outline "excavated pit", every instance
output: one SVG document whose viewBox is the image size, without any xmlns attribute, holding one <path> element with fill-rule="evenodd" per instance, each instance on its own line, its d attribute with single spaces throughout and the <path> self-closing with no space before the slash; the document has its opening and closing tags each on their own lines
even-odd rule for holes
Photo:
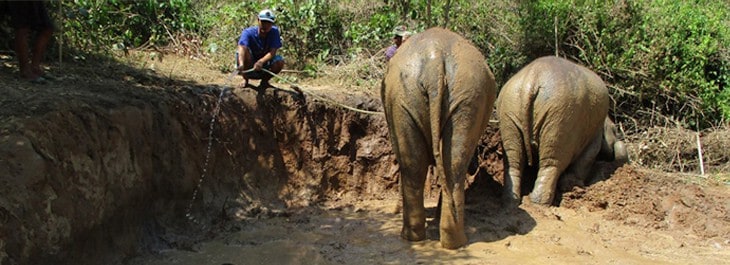
<svg viewBox="0 0 730 265">
<path fill-rule="evenodd" d="M 239 87 L 217 104 L 223 86 L 166 77 L 125 66 L 66 66 L 60 79 L 48 85 L 28 84 L 12 76 L 5 61 L 0 82 L 0 182 L 0 264 L 356 264 L 595 263 L 608 262 L 638 264 L 673 263 L 723 263 L 730 252 L 729 186 L 627 165 L 600 163 L 592 185 L 563 193 L 558 207 L 543 207 L 525 203 L 511 210 L 500 206 L 502 162 L 498 131 L 492 126 L 484 133 L 470 171 L 466 210 L 468 246 L 453 252 L 438 247 L 435 180 L 427 179 L 428 241 L 413 243 L 401 240 L 397 166 L 388 141 L 384 117 L 349 111 L 309 97 L 302 98 L 289 92 L 270 90 L 263 94 Z M 380 98 L 370 92 L 331 87 L 309 87 L 309 91 L 356 108 L 381 111 Z M 205 77 L 217 75 L 191 63 L 172 60 L 171 65 L 189 65 L 189 73 L 202 72 Z M 215 107 L 221 108 L 210 131 Z"/>
<path fill-rule="evenodd" d="M 10 263 L 31 264 L 69 263 L 78 264 L 99 264 L 118 261 L 122 257 L 152 250 L 192 244 L 209 235 L 205 228 L 224 221 L 280 215 L 329 200 L 380 198 L 397 190 L 397 169 L 386 137 L 387 131 L 384 117 L 347 111 L 284 91 L 269 90 L 262 95 L 248 89 L 236 89 L 221 101 L 220 112 L 209 131 L 221 87 L 185 85 L 168 90 L 145 90 L 138 87 L 116 88 L 117 93 L 93 93 L 108 88 L 92 86 L 72 94 L 59 93 L 58 98 L 38 97 L 24 103 L 29 113 L 25 116 L 10 115 L 3 123 L 0 155 L 9 158 L 1 161 L 3 187 L 2 216 L 6 222 L 2 232 L 8 236 L 0 245 L 4 247 L 2 259 Z M 334 95 L 343 103 L 365 109 L 378 110 L 381 103 L 371 97 L 358 97 L 354 95 Z M 161 240 L 161 236 L 179 231 L 193 231 Z M 189 204 L 199 182 L 198 198 Z M 209 164 L 205 161 L 210 143 Z M 185 218 L 190 205 L 190 217 Z"/>
</svg>

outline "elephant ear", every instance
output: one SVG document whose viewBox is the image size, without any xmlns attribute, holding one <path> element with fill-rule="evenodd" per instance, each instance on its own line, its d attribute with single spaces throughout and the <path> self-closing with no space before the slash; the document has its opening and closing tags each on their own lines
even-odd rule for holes
<svg viewBox="0 0 730 265">
<path fill-rule="evenodd" d="M 612 130 L 615 136 L 615 142 L 613 145 L 614 161 L 624 163 L 629 162 L 629 158 L 628 151 L 624 142 L 624 133 L 620 130 L 618 126 L 613 125 Z"/>
<path fill-rule="evenodd" d="M 623 163 L 628 161 L 628 154 L 624 142 L 622 141 L 623 135 L 622 133 L 614 123 L 607 117 L 604 124 L 601 149 L 599 153 L 597 159 L 605 161 L 618 161 Z"/>
</svg>

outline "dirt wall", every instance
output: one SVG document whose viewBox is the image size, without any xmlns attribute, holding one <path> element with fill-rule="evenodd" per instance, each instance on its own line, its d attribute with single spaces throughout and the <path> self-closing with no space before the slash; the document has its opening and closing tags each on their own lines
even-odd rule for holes
<svg viewBox="0 0 730 265">
<path fill-rule="evenodd" d="M 303 100 L 283 92 L 258 95 L 250 90 L 239 90 L 225 98 L 214 126 L 209 165 L 205 166 L 210 123 L 220 87 L 183 86 L 165 90 L 149 90 L 137 88 L 118 88 L 115 92 L 93 93 L 106 88 L 92 86 L 68 95 L 47 90 L 20 104 L 9 103 L 3 107 L 24 109 L 16 113 L 4 112 L 0 135 L 0 216 L 2 220 L 0 244 L 0 264 L 107 264 L 119 262 L 124 256 L 197 239 L 192 235 L 186 239 L 161 240 L 156 236 L 172 229 L 186 229 L 213 224 L 219 219 L 250 218 L 340 197 L 381 196 L 383 190 L 393 190 L 396 185 L 395 168 L 386 137 L 385 122 L 382 116 L 346 112 L 309 99 Z M 343 102 L 369 109 L 379 108 L 377 100 L 342 98 Z M 192 206 L 193 223 L 184 217 L 193 193 L 200 181 L 200 192 Z M 22 94 L 11 94 L 22 99 Z"/>
</svg>

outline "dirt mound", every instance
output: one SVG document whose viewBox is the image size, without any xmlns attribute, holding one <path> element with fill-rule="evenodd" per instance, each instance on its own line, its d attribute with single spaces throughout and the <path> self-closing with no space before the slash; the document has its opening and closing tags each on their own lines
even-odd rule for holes
<svg viewBox="0 0 730 265">
<path fill-rule="evenodd" d="M 720 184 L 706 184 L 691 183 L 693 178 L 635 168 L 632 164 L 621 167 L 608 179 L 597 183 L 587 188 L 578 188 L 564 194 L 561 206 L 576 209 L 585 209 L 592 212 L 601 212 L 606 219 L 619 221 L 624 224 L 673 232 L 677 235 L 693 235 L 702 239 L 716 239 L 720 242 L 730 238 L 730 196 L 720 190 L 727 189 Z"/>
</svg>

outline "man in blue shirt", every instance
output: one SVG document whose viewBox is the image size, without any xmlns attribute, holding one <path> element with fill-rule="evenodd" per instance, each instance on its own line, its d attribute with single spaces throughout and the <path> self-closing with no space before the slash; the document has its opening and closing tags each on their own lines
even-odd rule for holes
<svg viewBox="0 0 730 265">
<path fill-rule="evenodd" d="M 254 71 L 242 74 L 245 81 L 243 87 L 249 86 L 249 79 L 261 79 L 258 89 L 264 89 L 270 87 L 269 81 L 272 76 L 262 71 L 263 68 L 277 74 L 283 69 L 284 65 L 283 57 L 277 54 L 277 50 L 282 47 L 280 32 L 278 27 L 274 26 L 275 18 L 273 11 L 266 9 L 258 13 L 258 25 L 247 28 L 242 31 L 239 41 L 236 55 L 237 65 L 237 71 L 244 71 L 251 69 Z"/>
</svg>

